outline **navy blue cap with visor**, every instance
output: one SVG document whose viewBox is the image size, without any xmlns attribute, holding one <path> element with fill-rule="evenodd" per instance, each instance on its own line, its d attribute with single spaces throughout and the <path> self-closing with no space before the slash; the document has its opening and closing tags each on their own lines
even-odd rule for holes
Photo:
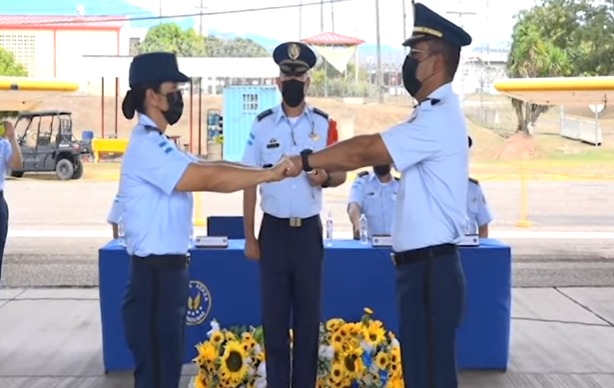
<svg viewBox="0 0 614 388">
<path fill-rule="evenodd" d="M 162 52 L 155 52 L 138 55 L 134 57 L 130 66 L 129 75 L 129 87 L 134 88 L 140 85 L 167 82 L 171 82 L 182 83 L 189 82 L 190 78 L 179 71 L 176 55 L 172 53 Z"/>
<path fill-rule="evenodd" d="M 421 41 L 433 39 L 439 39 L 455 47 L 459 48 L 470 45 L 472 41 L 471 36 L 461 28 L 435 12 L 423 4 L 418 3 L 414 5 L 414 25 L 412 35 L 404 42 L 403 46 L 410 46 Z"/>
<path fill-rule="evenodd" d="M 281 44 L 274 49 L 273 54 L 273 58 L 276 64 L 280 67 L 280 71 L 284 74 L 295 76 L 299 76 L 304 74 L 316 65 L 317 61 L 317 57 L 313 50 L 303 43 L 299 42 L 287 42 Z"/>
</svg>

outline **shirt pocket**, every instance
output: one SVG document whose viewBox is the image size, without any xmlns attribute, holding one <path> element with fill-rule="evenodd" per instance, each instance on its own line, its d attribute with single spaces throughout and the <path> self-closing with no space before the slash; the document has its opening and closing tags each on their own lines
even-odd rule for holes
<svg viewBox="0 0 614 388">
<path fill-rule="evenodd" d="M 261 152 L 261 161 L 262 167 L 268 168 L 274 166 L 281 158 L 283 154 L 283 153 L 280 149 L 274 148 L 276 149 L 267 149 Z"/>
</svg>

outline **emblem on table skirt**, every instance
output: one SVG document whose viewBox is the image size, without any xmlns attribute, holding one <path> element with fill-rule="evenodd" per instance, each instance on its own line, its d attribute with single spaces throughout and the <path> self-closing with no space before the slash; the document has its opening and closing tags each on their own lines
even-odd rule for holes
<svg viewBox="0 0 614 388">
<path fill-rule="evenodd" d="M 190 281 L 189 286 L 189 294 L 187 304 L 187 317 L 186 322 L 188 326 L 198 326 L 205 322 L 209 314 L 212 303 L 211 295 L 205 284 L 199 281 Z"/>
</svg>

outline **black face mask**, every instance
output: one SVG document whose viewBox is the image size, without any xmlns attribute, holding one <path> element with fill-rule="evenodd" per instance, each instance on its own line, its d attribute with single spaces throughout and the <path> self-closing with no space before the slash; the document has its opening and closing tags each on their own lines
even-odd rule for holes
<svg viewBox="0 0 614 388">
<path fill-rule="evenodd" d="M 405 59 L 402 69 L 403 83 L 405 88 L 412 97 L 415 97 L 419 91 L 421 89 L 422 85 L 421 81 L 416 78 L 417 69 L 420 62 L 415 58 L 408 56 Z"/>
<path fill-rule="evenodd" d="M 379 177 L 381 177 L 385 176 L 389 174 L 391 170 L 391 166 L 389 165 L 383 165 L 381 166 L 374 166 L 373 169 L 374 173 Z"/>
<path fill-rule="evenodd" d="M 177 123 L 180 119 L 182 115 L 184 106 L 182 95 L 181 91 L 177 91 L 172 93 L 166 94 L 166 98 L 169 106 L 169 109 L 163 113 L 164 116 L 169 125 L 173 125 Z"/>
<path fill-rule="evenodd" d="M 299 81 L 301 80 L 292 79 L 291 80 L 283 81 L 281 85 L 281 91 L 283 100 L 288 106 L 293 108 L 298 106 L 304 101 L 305 97 L 305 82 Z"/>
</svg>

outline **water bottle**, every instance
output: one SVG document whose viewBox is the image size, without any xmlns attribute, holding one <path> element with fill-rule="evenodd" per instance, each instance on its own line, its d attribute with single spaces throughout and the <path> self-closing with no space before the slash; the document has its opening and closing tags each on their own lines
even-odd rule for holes
<svg viewBox="0 0 614 388">
<path fill-rule="evenodd" d="M 118 220 L 117 226 L 118 236 L 118 242 L 120 246 L 126 246 L 126 242 L 125 235 L 124 225 L 122 217 L 120 216 Z"/>
<path fill-rule="evenodd" d="M 361 214 L 359 221 L 359 231 L 360 241 L 363 245 L 368 243 L 368 229 L 367 220 L 365 214 Z"/>
<path fill-rule="evenodd" d="M 326 246 L 330 246 L 332 245 L 333 237 L 333 232 L 334 226 L 333 219 L 331 211 L 329 211 L 327 216 L 326 223 L 326 236 L 325 238 L 326 242 Z"/>
</svg>

